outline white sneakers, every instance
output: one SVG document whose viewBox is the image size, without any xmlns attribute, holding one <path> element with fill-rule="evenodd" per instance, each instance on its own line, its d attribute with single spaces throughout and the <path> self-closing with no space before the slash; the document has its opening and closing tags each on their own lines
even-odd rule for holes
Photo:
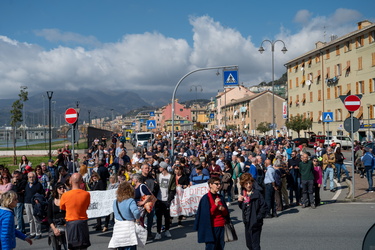
<svg viewBox="0 0 375 250">
<path fill-rule="evenodd" d="M 162 238 L 161 235 L 162 234 L 156 233 L 154 240 L 160 240 Z"/>
<path fill-rule="evenodd" d="M 167 238 L 171 238 L 172 237 L 170 231 L 168 230 L 165 231 L 165 235 Z"/>
<path fill-rule="evenodd" d="M 163 237 L 162 236 L 160 233 L 156 233 L 154 240 L 159 240 Z M 171 231 L 167 230 L 164 232 L 166 237 L 169 238 L 171 238 L 172 237 L 170 232 Z"/>
</svg>

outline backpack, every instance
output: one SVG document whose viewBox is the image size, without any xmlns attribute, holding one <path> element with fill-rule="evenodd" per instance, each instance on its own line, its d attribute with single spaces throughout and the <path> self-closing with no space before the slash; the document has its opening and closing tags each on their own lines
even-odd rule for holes
<svg viewBox="0 0 375 250">
<path fill-rule="evenodd" d="M 33 214 L 39 221 L 43 221 L 47 216 L 48 207 L 48 203 L 45 197 L 42 195 L 38 193 L 34 195 L 32 200 L 33 208 Z M 35 202 L 35 200 L 38 200 L 38 203 Z"/>
</svg>

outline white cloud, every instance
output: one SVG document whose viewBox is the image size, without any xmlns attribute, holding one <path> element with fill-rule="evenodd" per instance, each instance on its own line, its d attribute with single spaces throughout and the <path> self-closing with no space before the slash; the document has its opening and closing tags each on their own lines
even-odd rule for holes
<svg viewBox="0 0 375 250">
<path fill-rule="evenodd" d="M 42 37 L 51 42 L 61 42 L 66 44 L 70 44 L 71 43 L 84 45 L 99 46 L 100 42 L 93 36 L 83 36 L 83 35 L 71 32 L 63 32 L 57 29 L 41 29 L 43 30 L 38 30 L 34 31 L 35 35 Z"/>
<path fill-rule="evenodd" d="M 307 10 L 303 9 L 305 10 L 302 10 L 298 11 L 296 15 L 295 16 L 294 21 L 298 23 L 305 24 L 309 21 L 312 15 L 312 13 Z"/>
<path fill-rule="evenodd" d="M 118 42 L 101 44 L 93 49 L 86 49 L 82 47 L 73 48 L 61 46 L 51 50 L 46 50 L 36 45 L 22 43 L 0 35 L 0 75 L 2 90 L 0 94 L 0 98 L 16 98 L 21 85 L 26 85 L 31 94 L 49 90 L 69 89 L 76 90 L 82 88 L 120 90 L 129 90 L 142 94 L 142 90 L 171 92 L 178 80 L 189 71 L 197 68 L 230 65 L 238 65 L 240 81 L 248 85 L 271 80 L 271 55 L 269 43 L 263 44 L 266 52 L 261 55 L 258 51 L 258 45 L 254 45 L 250 37 L 245 38 L 239 31 L 222 25 L 208 16 L 190 17 L 193 33 L 193 48 L 185 40 L 170 38 L 159 33 L 127 34 Z M 284 27 L 280 27 L 280 32 L 273 38 L 264 38 L 269 40 L 282 39 L 285 43 L 288 51 L 285 55 L 281 52 L 282 44 L 276 43 L 275 48 L 275 78 L 280 77 L 285 71 L 284 65 L 287 61 L 300 55 L 314 48 L 315 42 L 324 40 L 324 25 L 327 41 L 331 34 L 343 35 L 356 29 L 356 22 L 362 16 L 356 11 L 352 10 L 338 9 L 330 16 L 312 16 L 307 10 L 301 10 L 296 14 L 295 21 L 302 25 L 299 31 L 294 33 Z M 210 73 L 198 73 L 190 76 L 185 80 L 181 90 L 189 91 L 187 85 L 196 84 L 202 84 L 205 93 L 210 92 L 214 95 L 222 85 L 222 76 L 217 78 L 214 71 Z M 54 30 L 44 30 L 37 33 L 52 41 L 75 42 L 82 45 L 99 43 L 95 37 L 86 38 L 76 34 Z"/>
</svg>

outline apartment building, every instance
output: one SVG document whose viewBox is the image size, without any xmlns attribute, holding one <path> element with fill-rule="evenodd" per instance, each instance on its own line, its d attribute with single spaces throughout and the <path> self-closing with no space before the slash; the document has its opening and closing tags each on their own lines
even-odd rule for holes
<svg viewBox="0 0 375 250">
<path fill-rule="evenodd" d="M 234 100 L 231 101 L 226 105 L 222 107 L 222 113 L 226 114 L 225 117 L 227 117 L 227 126 L 234 126 L 238 130 L 242 131 L 246 131 L 251 134 L 259 134 L 256 130 L 257 124 L 263 122 L 267 122 L 272 124 L 272 112 L 273 95 L 271 91 L 265 91 L 260 93 Z M 282 106 L 285 99 L 277 95 L 274 95 L 275 111 L 275 117 L 276 129 L 280 130 L 284 127 L 285 123 L 282 114 Z M 272 129 L 270 129 L 269 134 L 272 134 Z"/>
<path fill-rule="evenodd" d="M 367 20 L 359 22 L 357 30 L 338 38 L 332 36 L 330 42 L 316 42 L 316 48 L 286 63 L 288 78 L 288 110 L 289 117 L 302 114 L 304 117 L 312 120 L 312 131 L 318 134 L 326 134 L 337 135 L 348 134 L 343 127 L 344 120 L 350 116 L 349 112 L 345 108 L 340 96 L 352 95 L 362 95 L 361 106 L 359 110 L 354 113 L 354 116 L 360 120 L 361 126 L 360 130 L 355 135 L 355 139 L 362 140 L 367 136 L 367 139 L 374 138 L 375 116 L 375 25 Z M 322 112 L 333 112 L 333 122 L 327 123 L 323 123 Z"/>
</svg>

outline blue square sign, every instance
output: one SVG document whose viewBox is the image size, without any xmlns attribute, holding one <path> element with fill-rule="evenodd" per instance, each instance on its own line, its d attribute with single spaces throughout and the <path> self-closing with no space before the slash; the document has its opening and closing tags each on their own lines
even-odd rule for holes
<svg viewBox="0 0 375 250">
<path fill-rule="evenodd" d="M 323 112 L 322 117 L 322 121 L 325 122 L 332 122 L 334 121 L 333 112 Z"/>
<path fill-rule="evenodd" d="M 238 76 L 238 70 L 224 70 L 223 73 L 224 87 L 232 87 L 237 86 L 239 85 Z"/>
<path fill-rule="evenodd" d="M 146 125 L 147 125 L 147 129 L 156 129 L 156 121 L 154 120 L 147 120 Z"/>
</svg>

